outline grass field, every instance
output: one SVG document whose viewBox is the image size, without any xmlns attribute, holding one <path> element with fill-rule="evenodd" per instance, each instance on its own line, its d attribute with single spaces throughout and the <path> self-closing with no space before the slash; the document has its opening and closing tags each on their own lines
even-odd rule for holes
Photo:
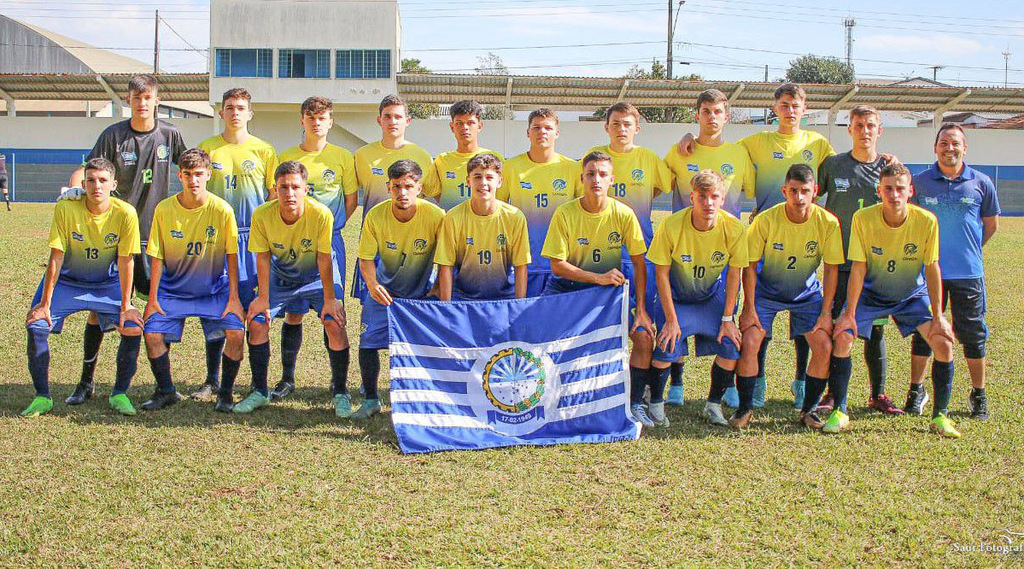
<svg viewBox="0 0 1024 569">
<path fill-rule="evenodd" d="M 1024 359 L 1024 219 L 1007 219 L 987 250 L 990 338 L 989 392 L 992 420 L 983 424 L 966 418 L 967 368 L 958 355 L 952 412 L 965 438 L 951 442 L 928 434 L 924 417 L 887 418 L 866 412 L 867 381 L 858 346 L 851 390 L 851 429 L 832 438 L 795 426 L 791 406 L 792 345 L 777 341 L 770 352 L 768 404 L 745 433 L 712 428 L 697 417 L 707 391 L 709 361 L 694 361 L 686 368 L 686 406 L 669 410 L 672 428 L 645 433 L 639 442 L 404 456 L 398 450 L 387 412 L 364 425 L 336 420 L 329 404 L 327 362 L 317 321 L 308 316 L 295 396 L 246 418 L 216 414 L 211 405 L 186 401 L 168 410 L 123 419 L 105 404 L 114 375 L 115 337 L 105 340 L 97 373 L 97 397 L 76 409 L 62 404 L 79 377 L 83 315 L 72 318 L 63 335 L 52 338 L 54 413 L 31 421 L 17 416 L 33 395 L 25 361 L 24 316 L 43 269 L 52 205 L 17 204 L 13 213 L 0 212 L 0 299 L 3 370 L 0 381 L 0 565 L 218 565 L 712 565 L 920 565 L 987 566 L 1024 564 L 1024 553 L 962 552 L 957 546 L 1006 545 L 1005 534 L 1019 546 L 1024 538 L 1006 532 L 1024 532 L 1024 387 L 1018 367 Z M 192 390 L 205 374 L 198 326 L 190 323 L 188 338 L 171 352 L 178 389 Z M 901 405 L 907 386 L 910 345 L 889 328 L 889 391 Z M 153 378 L 143 355 L 130 397 L 138 404 L 152 392 Z M 355 337 L 359 325 L 356 305 L 348 305 L 348 330 Z M 274 334 L 271 382 L 279 375 L 278 337 Z M 354 364 L 348 381 L 354 395 L 359 376 Z M 243 366 L 238 385 L 248 385 L 248 366 Z M 354 227 L 348 228 L 349 251 L 354 251 Z"/>
</svg>

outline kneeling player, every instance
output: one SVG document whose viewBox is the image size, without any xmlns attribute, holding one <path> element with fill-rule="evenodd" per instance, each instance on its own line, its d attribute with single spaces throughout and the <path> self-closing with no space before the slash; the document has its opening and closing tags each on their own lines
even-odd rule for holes
<svg viewBox="0 0 1024 569">
<path fill-rule="evenodd" d="M 550 294 L 580 290 L 593 286 L 620 286 L 627 281 L 622 271 L 624 248 L 635 266 L 645 266 L 644 255 L 646 248 L 640 223 L 632 209 L 607 195 L 614 181 L 612 159 L 607 153 L 595 151 L 586 155 L 582 161 L 583 196 L 560 206 L 554 213 L 541 254 L 550 261 L 552 275 L 544 294 Z M 646 271 L 636 271 L 635 297 L 630 301 L 636 306 L 630 331 L 634 342 L 632 358 L 636 358 L 638 339 L 643 338 L 649 347 L 654 342 L 653 325 L 645 308 Z M 642 403 L 645 387 L 653 382 L 650 368 L 631 365 L 631 412 L 634 418 L 645 426 L 667 423 L 664 415 L 649 416 Z M 664 403 L 664 383 L 660 392 L 651 391 L 651 404 Z M 662 404 L 651 410 L 664 410 Z"/>
<path fill-rule="evenodd" d="M 369 292 L 362 306 L 359 361 L 365 400 L 357 411 L 352 415 L 352 419 L 367 419 L 381 410 L 378 394 L 378 379 L 380 367 L 379 350 L 389 346 L 387 307 L 396 298 L 423 298 L 429 289 L 437 238 L 445 213 L 440 207 L 419 197 L 421 193 L 424 174 L 420 166 L 412 160 L 404 159 L 394 162 L 388 169 L 388 190 L 392 198 L 376 204 L 365 216 L 357 254 L 360 272 Z"/>
<path fill-rule="evenodd" d="M 118 328 L 122 336 L 117 356 L 117 376 L 108 403 L 121 414 L 134 415 L 135 411 L 126 394 L 135 371 L 141 336 L 141 327 L 125 327 L 127 321 L 142 325 L 141 314 L 131 304 L 134 268 L 134 255 L 140 252 L 139 222 L 134 208 L 109 194 L 116 188 L 115 165 L 103 158 L 93 158 L 85 164 L 85 200 L 62 200 L 56 205 L 49 238 L 50 256 L 45 275 L 38 288 L 26 320 L 28 336 L 28 367 L 37 394 L 21 416 L 32 417 L 49 412 L 53 405 L 49 390 L 49 333 L 61 333 L 65 317 L 80 311 L 91 311 L 97 314 L 103 332 Z M 92 395 L 91 385 L 85 397 Z"/>
<path fill-rule="evenodd" d="M 838 357 L 848 358 L 856 336 L 866 338 L 870 335 L 872 321 L 892 316 L 904 337 L 917 330 L 933 350 L 932 377 L 935 396 L 930 430 L 943 436 L 956 438 L 961 435 L 946 415 L 953 381 L 952 343 L 953 331 L 942 312 L 932 313 L 931 306 L 941 306 L 941 271 L 939 267 L 939 236 L 937 219 L 933 214 L 907 202 L 913 194 L 910 172 L 902 163 L 891 163 L 882 168 L 878 194 L 883 202 L 854 213 L 851 231 L 849 254 L 852 264 L 845 310 L 835 324 L 834 351 Z"/>
<path fill-rule="evenodd" d="M 208 192 L 207 183 L 211 175 L 211 157 L 203 150 L 196 148 L 184 152 L 179 159 L 179 178 L 183 185 L 183 191 L 160 202 L 156 208 L 146 251 L 151 259 L 151 275 L 149 297 L 145 312 L 145 337 L 150 364 L 156 383 L 156 391 L 150 399 L 142 404 L 143 410 L 157 410 L 176 403 L 181 398 L 173 385 L 168 344 L 180 341 L 185 320 L 190 317 L 200 318 L 207 344 L 225 338 L 222 360 L 223 380 L 232 384 L 239 370 L 244 340 L 243 308 L 239 299 L 238 264 L 238 231 L 233 209 L 226 201 Z M 217 410 L 230 410 L 233 400 L 221 398 L 217 403 Z"/>
<path fill-rule="evenodd" d="M 652 401 L 650 405 L 652 417 L 664 417 L 663 402 L 654 402 L 663 393 L 671 364 L 687 354 L 687 339 L 694 335 L 697 356 L 716 354 L 711 373 L 711 387 L 704 411 L 705 416 L 713 425 L 729 425 L 722 413 L 721 402 L 726 389 L 732 385 L 739 353 L 740 335 L 734 321 L 739 291 L 741 270 L 748 263 L 747 244 L 742 222 L 722 209 L 727 193 L 724 179 L 716 171 L 708 169 L 699 172 L 690 180 L 692 205 L 670 216 L 657 227 L 647 258 L 656 265 L 656 276 L 662 314 L 657 315 L 659 333 L 653 356 L 652 369 L 656 379 L 651 386 Z"/>
<path fill-rule="evenodd" d="M 497 200 L 496 193 L 502 182 L 502 162 L 491 154 L 478 154 L 467 163 L 468 181 L 471 191 L 471 199 L 453 207 L 446 215 L 441 227 L 435 259 L 439 267 L 438 281 L 440 299 L 446 301 L 453 298 L 475 300 L 525 297 L 527 292 L 527 264 L 531 262 L 530 247 L 525 216 L 520 210 L 510 204 Z"/>
<path fill-rule="evenodd" d="M 324 329 L 331 370 L 333 402 L 338 416 L 347 416 L 350 412 L 346 383 L 349 360 L 349 348 L 344 343 L 345 316 L 339 299 L 343 293 L 340 285 L 341 277 L 332 261 L 333 216 L 328 208 L 307 194 L 308 171 L 300 162 L 287 161 L 280 164 L 275 172 L 277 198 L 262 205 L 254 212 L 249 247 L 257 256 L 258 296 L 250 305 L 247 317 L 249 324 L 249 356 L 252 373 L 252 392 L 234 407 L 234 413 L 250 413 L 270 403 L 267 379 L 270 355 L 269 326 L 272 319 L 283 312 L 290 314 L 303 314 L 312 308 L 319 313 Z M 226 380 L 222 382 L 221 397 L 230 397 L 232 387 Z"/>
<path fill-rule="evenodd" d="M 845 398 L 850 374 L 850 357 L 832 357 L 832 322 L 830 310 L 833 302 L 839 266 L 844 262 L 840 224 L 835 216 L 813 202 L 817 190 L 815 172 L 806 164 L 795 164 L 788 169 L 782 191 L 786 201 L 759 213 L 748 230 L 749 267 L 744 272 L 744 310 L 740 320 L 743 337 L 742 353 L 737 372 L 737 386 L 741 403 L 730 421 L 733 426 L 744 428 L 751 421 L 755 383 L 759 374 L 758 354 L 762 343 L 770 339 L 774 318 L 779 312 L 790 311 L 790 337 L 804 336 L 811 348 L 806 381 L 806 395 L 802 403 L 800 422 L 812 428 L 837 432 L 848 423 Z M 836 399 L 836 407 L 824 425 L 812 411 L 829 381 Z M 824 287 L 817 277 L 817 269 L 824 262 Z"/>
</svg>

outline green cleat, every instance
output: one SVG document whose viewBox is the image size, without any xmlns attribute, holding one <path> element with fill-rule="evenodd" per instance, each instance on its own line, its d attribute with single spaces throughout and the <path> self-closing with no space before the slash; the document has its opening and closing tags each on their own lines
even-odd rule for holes
<svg viewBox="0 0 1024 569">
<path fill-rule="evenodd" d="M 952 421 L 944 414 L 940 414 L 933 418 L 930 423 L 930 431 L 938 434 L 944 437 L 951 438 L 961 438 L 961 433 L 955 429 Z"/>
<path fill-rule="evenodd" d="M 234 405 L 233 411 L 234 413 L 245 414 L 251 413 L 260 408 L 267 406 L 270 399 L 257 391 L 253 391 L 240 402 Z"/>
<path fill-rule="evenodd" d="M 336 394 L 333 398 L 336 416 L 340 418 L 348 418 L 352 417 L 353 413 L 350 396 L 346 393 L 342 394 Z"/>
<path fill-rule="evenodd" d="M 838 433 L 843 429 L 848 426 L 850 421 L 848 415 L 837 408 L 830 413 L 822 429 L 823 432 L 833 434 Z"/>
<path fill-rule="evenodd" d="M 364 420 L 368 419 L 373 415 L 381 413 L 381 407 L 378 399 L 366 399 L 358 409 L 350 416 L 354 420 Z"/>
<path fill-rule="evenodd" d="M 49 412 L 53 406 L 53 402 L 50 397 L 36 396 L 25 410 L 21 414 L 22 417 L 37 417 Z"/>
<path fill-rule="evenodd" d="M 137 412 L 127 395 L 123 393 L 112 396 L 108 400 L 109 404 L 114 410 L 123 415 L 129 416 L 133 416 L 137 414 Z"/>
</svg>

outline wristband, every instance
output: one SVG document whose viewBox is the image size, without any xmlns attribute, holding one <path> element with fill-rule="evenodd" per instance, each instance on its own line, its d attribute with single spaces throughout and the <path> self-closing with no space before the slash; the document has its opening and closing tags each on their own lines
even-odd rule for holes
<svg viewBox="0 0 1024 569">
<path fill-rule="evenodd" d="M 723 323 L 728 322 L 734 322 L 735 315 L 731 315 L 727 316 L 723 315 L 721 319 L 722 324 Z"/>
</svg>

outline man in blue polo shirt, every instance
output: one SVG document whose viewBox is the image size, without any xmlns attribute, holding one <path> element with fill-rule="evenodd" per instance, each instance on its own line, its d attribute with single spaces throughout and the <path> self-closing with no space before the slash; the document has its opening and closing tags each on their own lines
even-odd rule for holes
<svg viewBox="0 0 1024 569">
<path fill-rule="evenodd" d="M 1000 208 L 995 186 L 989 177 L 965 164 L 964 159 L 968 148 L 964 131 L 959 125 L 947 124 L 940 128 L 935 143 L 936 163 L 913 179 L 916 203 L 935 214 L 939 222 L 940 240 L 940 263 L 943 287 L 943 312 L 947 303 L 951 306 L 953 328 L 957 339 L 963 346 L 973 387 L 967 400 L 972 417 L 981 420 L 989 418 L 985 391 L 985 351 L 988 329 L 985 321 L 986 301 L 982 248 L 997 230 Z M 926 362 L 931 353 L 926 342 L 915 334 L 912 351 L 911 385 L 906 411 L 920 413 L 928 396 L 922 386 Z"/>
</svg>

